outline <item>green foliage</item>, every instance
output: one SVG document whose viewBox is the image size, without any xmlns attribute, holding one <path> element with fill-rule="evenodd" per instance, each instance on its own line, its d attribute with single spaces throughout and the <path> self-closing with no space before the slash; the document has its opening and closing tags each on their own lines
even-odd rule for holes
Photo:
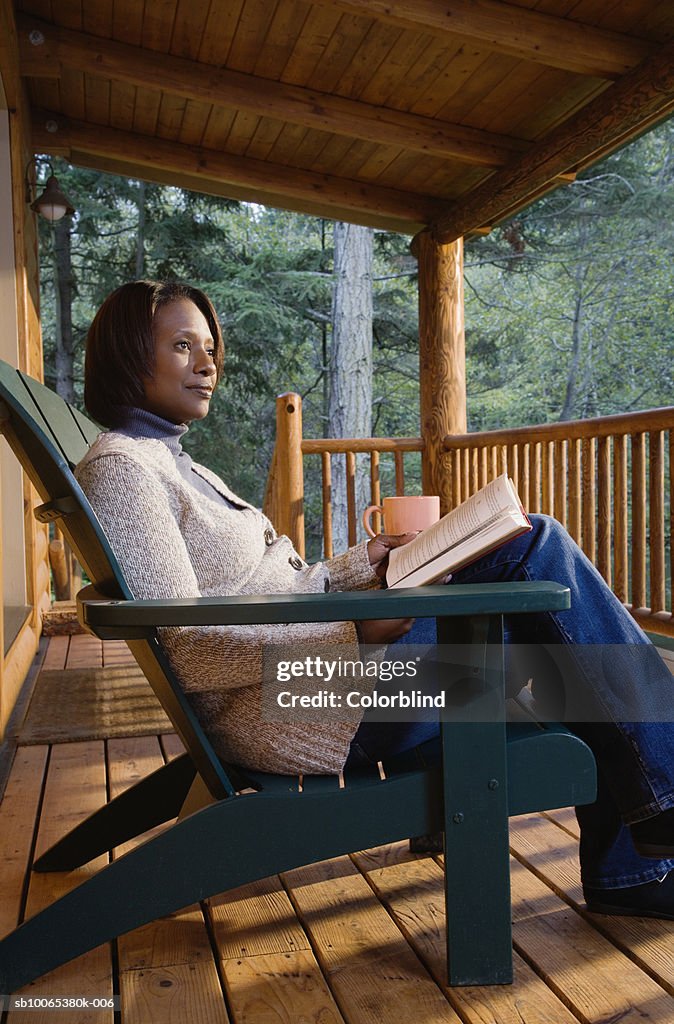
<svg viewBox="0 0 674 1024">
<path fill-rule="evenodd" d="M 672 404 L 672 305 L 674 297 L 674 123 L 668 122 L 586 172 L 573 183 L 543 199 L 491 236 L 468 243 L 466 254 L 466 310 L 470 430 L 593 416 Z"/>
<path fill-rule="evenodd" d="M 666 123 L 539 202 L 490 236 L 470 241 L 466 248 L 466 319 L 469 428 L 473 430 L 591 416 L 673 403 L 674 212 L 674 123 Z M 207 290 L 222 320 L 227 348 L 225 381 L 215 397 L 209 419 L 193 426 L 188 443 L 194 457 L 214 468 L 249 500 L 261 501 L 273 443 L 276 394 L 293 389 L 303 395 L 305 435 L 325 434 L 326 400 L 325 367 L 329 350 L 332 285 L 331 225 L 318 219 L 116 177 L 55 162 L 55 171 L 77 208 L 72 227 L 76 386 L 81 396 L 83 343 L 90 320 L 105 295 L 125 281 L 142 276 L 186 279 Z M 416 265 L 404 237 L 379 232 L 375 234 L 373 434 L 414 435 L 419 433 Z M 43 314 L 47 379 L 54 372 L 54 284 L 50 227 L 41 222 Z M 412 470 L 409 488 L 418 488 L 418 470 Z M 385 468 L 384 490 L 393 470 Z M 317 515 L 310 506 L 307 523 Z"/>
</svg>

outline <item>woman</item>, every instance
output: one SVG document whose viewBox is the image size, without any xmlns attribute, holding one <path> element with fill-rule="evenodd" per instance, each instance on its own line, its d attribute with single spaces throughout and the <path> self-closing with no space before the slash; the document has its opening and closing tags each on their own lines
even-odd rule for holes
<svg viewBox="0 0 674 1024">
<path fill-rule="evenodd" d="M 122 286 L 107 299 L 93 321 L 87 340 L 85 401 L 90 415 L 111 429 L 100 436 L 75 471 L 111 542 L 133 594 L 140 598 L 361 589 L 380 585 L 390 550 L 411 538 L 382 536 L 323 563 L 307 566 L 263 514 L 232 493 L 218 477 L 192 462 L 179 443 L 190 422 L 205 417 L 223 366 L 223 342 L 211 301 L 197 289 L 177 284 L 137 282 Z M 667 722 L 674 694 L 673 679 L 650 643 L 565 531 L 549 517 L 533 516 L 533 530 L 454 574 L 453 583 L 490 582 L 520 579 L 555 579 L 571 587 L 572 605 L 569 611 L 511 618 L 509 639 L 542 651 L 542 644 L 562 645 L 571 665 L 564 696 L 568 708 L 591 708 L 573 727 L 593 748 L 599 767 L 599 797 L 595 804 L 580 809 L 582 874 L 587 905 L 597 912 L 639 914 L 674 919 L 674 726 Z M 406 636 L 422 642 L 432 639 L 427 621 L 412 628 L 411 619 L 265 626 L 171 628 L 162 630 L 162 643 L 211 740 L 224 759 L 250 767 L 276 772 L 335 773 L 348 763 L 379 759 L 437 733 L 437 723 L 362 724 L 359 711 L 314 725 L 266 723 L 260 713 L 262 649 L 265 643 L 388 644 Z"/>
</svg>

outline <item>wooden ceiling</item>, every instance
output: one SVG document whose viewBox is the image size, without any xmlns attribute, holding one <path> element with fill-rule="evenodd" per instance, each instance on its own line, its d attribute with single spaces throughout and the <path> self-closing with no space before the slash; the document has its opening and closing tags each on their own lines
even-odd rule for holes
<svg viewBox="0 0 674 1024">
<path fill-rule="evenodd" d="M 412 234 L 427 225 L 441 242 L 492 226 L 674 110 L 674 0 L 231 0 L 16 0 L 21 72 L 28 84 L 36 152 L 66 155 L 74 164 Z"/>
</svg>

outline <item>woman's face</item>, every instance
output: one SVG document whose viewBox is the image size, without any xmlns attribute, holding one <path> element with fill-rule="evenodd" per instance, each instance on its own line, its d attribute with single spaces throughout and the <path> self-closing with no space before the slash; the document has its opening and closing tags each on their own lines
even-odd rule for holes
<svg viewBox="0 0 674 1024">
<path fill-rule="evenodd" d="M 144 409 L 175 423 L 182 423 L 204 418 L 208 414 L 210 400 L 216 383 L 216 367 L 213 359 L 215 346 L 206 318 L 194 303 L 187 299 L 179 299 L 161 307 L 156 311 L 153 322 L 154 355 L 155 363 L 153 376 L 144 381 Z"/>
</svg>

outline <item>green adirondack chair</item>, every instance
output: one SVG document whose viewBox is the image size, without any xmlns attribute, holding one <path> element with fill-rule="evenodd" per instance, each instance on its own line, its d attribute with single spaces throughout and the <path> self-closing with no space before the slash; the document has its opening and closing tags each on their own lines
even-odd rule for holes
<svg viewBox="0 0 674 1024">
<path fill-rule="evenodd" d="M 589 748 L 562 727 L 529 722 L 505 726 L 503 719 L 502 615 L 568 607 L 568 590 L 555 583 L 435 587 L 414 590 L 153 601 L 134 600 L 103 531 L 71 471 L 97 435 L 97 427 L 49 389 L 6 364 L 0 362 L 0 425 L 6 438 L 45 503 L 34 511 L 40 522 L 57 521 L 93 584 L 79 594 L 80 620 L 99 638 L 125 638 L 188 751 L 106 805 L 61 839 L 34 864 L 35 871 L 69 870 L 161 823 L 178 820 L 16 928 L 0 942 L 0 992 L 8 993 L 105 941 L 214 894 L 292 868 L 356 850 L 444 830 L 449 984 L 505 984 L 512 980 L 508 815 L 592 801 L 595 793 L 595 763 Z M 219 760 L 184 696 L 157 639 L 156 628 L 167 625 L 259 623 L 403 617 L 437 615 L 440 641 L 471 644 L 471 669 L 494 708 L 489 722 L 442 722 L 440 745 L 426 746 L 386 763 L 384 780 L 376 770 L 345 772 L 343 789 L 335 776 L 304 777 L 301 788 L 295 777 L 247 771 Z"/>
</svg>

